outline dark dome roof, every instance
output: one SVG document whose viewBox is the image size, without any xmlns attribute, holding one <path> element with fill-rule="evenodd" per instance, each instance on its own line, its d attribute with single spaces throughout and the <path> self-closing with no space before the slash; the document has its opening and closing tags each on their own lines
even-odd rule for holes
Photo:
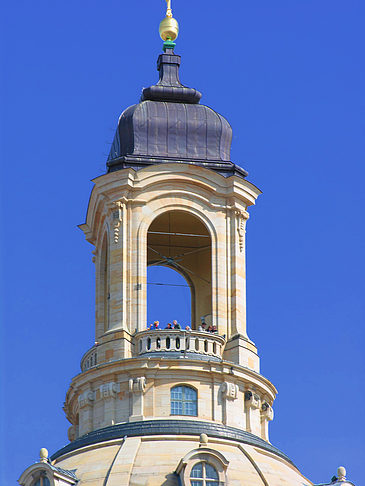
<svg viewBox="0 0 365 486">
<path fill-rule="evenodd" d="M 180 61 L 180 56 L 174 54 L 172 49 L 167 49 L 165 53 L 160 55 L 158 59 L 158 69 L 161 77 L 156 85 L 143 89 L 140 103 L 127 108 L 120 117 L 117 130 L 107 162 L 108 171 L 113 171 L 131 166 L 137 170 L 147 165 L 172 162 L 187 163 L 205 166 L 226 175 L 236 174 L 244 177 L 248 174 L 230 161 L 230 150 L 233 130 L 225 118 L 207 106 L 199 104 L 201 93 L 194 89 L 183 86 L 180 82 L 178 72 Z"/>
</svg>

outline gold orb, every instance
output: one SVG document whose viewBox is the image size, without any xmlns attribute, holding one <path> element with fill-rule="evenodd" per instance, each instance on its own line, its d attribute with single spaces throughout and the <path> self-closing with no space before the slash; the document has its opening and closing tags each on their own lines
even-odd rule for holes
<svg viewBox="0 0 365 486">
<path fill-rule="evenodd" d="M 48 457 L 48 453 L 49 454 L 47 449 L 45 448 L 41 448 L 40 451 L 40 458 L 41 462 L 47 462 Z"/>
<path fill-rule="evenodd" d="M 167 41 L 168 40 L 173 41 L 178 37 L 179 29 L 178 23 L 175 18 L 166 16 L 161 22 L 159 28 L 159 30 L 160 36 L 163 41 Z"/>
</svg>

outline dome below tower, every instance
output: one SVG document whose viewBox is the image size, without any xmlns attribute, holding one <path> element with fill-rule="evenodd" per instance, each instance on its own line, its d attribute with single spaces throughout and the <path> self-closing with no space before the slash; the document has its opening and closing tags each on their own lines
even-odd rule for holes
<svg viewBox="0 0 365 486">
<path fill-rule="evenodd" d="M 157 84 L 143 89 L 140 102 L 126 109 L 119 118 L 118 126 L 107 162 L 108 172 L 126 168 L 133 168 L 137 170 L 148 165 L 176 162 L 198 165 L 214 170 L 225 176 L 236 175 L 246 178 L 247 172 L 230 161 L 230 153 L 232 137 L 232 128 L 224 117 L 207 106 L 199 104 L 201 93 L 195 89 L 187 87 L 181 84 L 178 72 L 181 60 L 179 56 L 174 53 L 172 48 L 165 48 L 165 52 L 159 56 L 157 66 L 160 76 Z"/>
</svg>

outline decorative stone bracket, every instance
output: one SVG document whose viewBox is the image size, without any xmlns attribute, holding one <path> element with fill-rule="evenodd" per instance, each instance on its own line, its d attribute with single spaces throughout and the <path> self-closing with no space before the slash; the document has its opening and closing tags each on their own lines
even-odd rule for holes
<svg viewBox="0 0 365 486">
<path fill-rule="evenodd" d="M 272 421 L 274 416 L 274 413 L 272 407 L 266 402 L 265 401 L 262 405 L 261 410 L 261 414 L 262 418 L 268 421 Z"/>
<path fill-rule="evenodd" d="M 268 427 L 269 421 L 273 421 L 274 413 L 272 407 L 266 402 L 264 402 L 261 407 L 261 435 L 263 439 L 269 442 L 269 432 Z"/>
<path fill-rule="evenodd" d="M 227 382 L 223 382 L 221 386 L 221 392 L 223 397 L 227 399 L 233 400 L 237 399 L 238 395 L 238 391 L 239 389 L 237 384 Z"/>
<path fill-rule="evenodd" d="M 253 409 L 257 409 L 260 408 L 260 397 L 255 393 L 251 391 L 246 391 L 245 394 L 245 402 L 246 406 Z"/>
<path fill-rule="evenodd" d="M 119 236 L 120 228 L 122 222 L 123 216 L 123 210 L 124 204 L 122 201 L 118 200 L 113 202 L 108 205 L 111 217 L 111 221 L 113 228 L 113 233 L 112 235 L 114 243 L 117 244 L 119 240 Z"/>
<path fill-rule="evenodd" d="M 133 393 L 144 392 L 146 387 L 146 378 L 144 377 L 139 377 L 135 378 L 131 378 L 129 381 L 129 389 L 130 393 Z"/>
<path fill-rule="evenodd" d="M 238 236 L 238 240 L 240 252 L 243 252 L 244 248 L 244 238 L 246 229 L 246 223 L 249 217 L 249 213 L 246 212 L 246 211 L 236 210 L 235 209 L 236 221 Z"/>
</svg>

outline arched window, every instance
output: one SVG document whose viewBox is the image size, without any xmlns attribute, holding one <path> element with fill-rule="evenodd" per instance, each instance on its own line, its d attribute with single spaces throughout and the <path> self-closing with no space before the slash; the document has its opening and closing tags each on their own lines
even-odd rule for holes
<svg viewBox="0 0 365 486">
<path fill-rule="evenodd" d="M 200 462 L 195 464 L 191 470 L 190 478 L 191 486 L 219 486 L 219 478 L 217 470 L 210 464 L 206 462 Z"/>
<path fill-rule="evenodd" d="M 32 486 L 50 486 L 50 482 L 47 476 L 43 475 L 45 476 L 41 476 Z"/>
<path fill-rule="evenodd" d="M 171 415 L 182 415 L 197 416 L 197 394 L 196 390 L 190 387 L 186 386 L 176 386 L 171 389 Z"/>
</svg>

